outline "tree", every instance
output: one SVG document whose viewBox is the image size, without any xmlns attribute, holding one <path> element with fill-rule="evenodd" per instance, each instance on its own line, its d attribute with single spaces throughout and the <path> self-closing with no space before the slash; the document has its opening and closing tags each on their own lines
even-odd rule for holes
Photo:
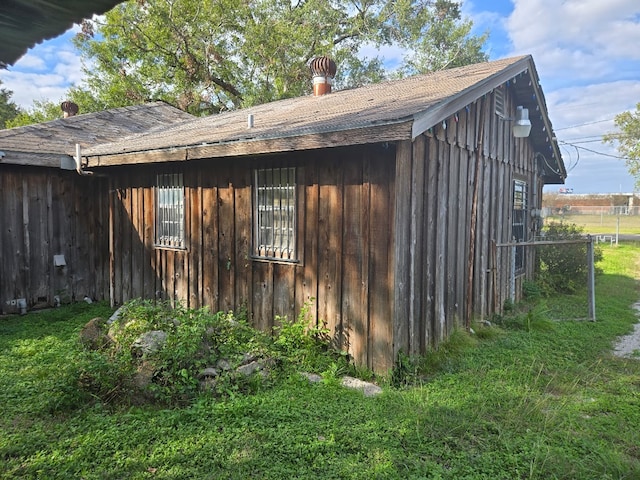
<svg viewBox="0 0 640 480">
<path fill-rule="evenodd" d="M 603 137 L 603 141 L 613 145 L 617 145 L 617 149 L 620 154 L 625 160 L 630 174 L 636 178 L 636 186 L 640 188 L 640 103 L 637 103 L 635 112 L 629 111 L 616 115 L 614 122 L 619 131 L 616 133 L 609 133 Z"/>
<path fill-rule="evenodd" d="M 13 92 L 4 88 L 0 88 L 0 129 L 7 128 L 7 122 L 11 121 L 14 118 L 19 114 L 20 110 L 15 103 L 11 101 L 11 99 Z M 0 80 L 0 86 L 2 83 Z"/>
<path fill-rule="evenodd" d="M 124 3 L 107 13 L 103 20 L 85 22 L 75 41 L 83 56 L 86 83 L 75 90 L 75 94 L 94 107 L 106 108 L 135 104 L 158 99 L 164 100 L 194 114 L 208 114 L 308 93 L 311 89 L 307 64 L 316 55 L 330 55 L 340 67 L 335 82 L 339 88 L 347 88 L 381 80 L 387 75 L 380 57 L 365 58 L 359 54 L 364 46 L 395 45 L 407 51 L 406 62 L 398 71 L 402 75 L 435 70 L 486 60 L 486 56 L 481 50 L 486 37 L 470 35 L 471 22 L 461 20 L 458 2 L 443 0 L 230 0 L 138 0 Z M 86 106 L 79 103 L 83 111 L 89 111 Z"/>
<path fill-rule="evenodd" d="M 62 112 L 60 108 L 60 102 L 56 103 L 49 100 L 35 100 L 32 107 L 26 110 L 22 110 L 13 118 L 6 122 L 6 127 L 9 128 L 23 126 L 36 123 L 40 123 L 56 119 L 62 117 Z"/>
</svg>

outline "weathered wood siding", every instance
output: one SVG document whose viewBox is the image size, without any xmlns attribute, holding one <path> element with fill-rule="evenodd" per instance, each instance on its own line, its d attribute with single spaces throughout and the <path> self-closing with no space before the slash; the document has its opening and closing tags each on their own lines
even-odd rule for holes
<svg viewBox="0 0 640 480">
<path fill-rule="evenodd" d="M 511 250 L 494 246 L 511 241 L 512 232 L 513 182 L 515 178 L 526 180 L 529 209 L 539 202 L 542 183 L 534 180 L 534 154 L 527 139 L 515 139 L 511 133 L 511 122 L 500 120 L 495 114 L 492 95 L 487 95 L 410 142 L 400 142 L 397 147 L 396 172 L 395 222 L 394 353 L 420 354 L 437 345 L 450 334 L 454 327 L 464 325 L 468 314 L 480 319 L 500 310 L 511 293 Z M 535 249 L 526 249 L 525 272 L 515 280 L 515 300 L 519 299 L 523 279 L 531 277 L 534 267 Z M 507 94 L 508 107 L 515 112 L 512 98 Z"/>
<path fill-rule="evenodd" d="M 163 298 L 195 308 L 207 306 L 214 311 L 246 308 L 256 326 L 269 331 L 278 315 L 294 319 L 307 302 L 312 320 L 323 322 L 331 329 L 336 344 L 348 350 L 357 363 L 382 371 L 391 368 L 393 362 L 392 313 L 392 222 L 394 203 L 395 152 L 393 146 L 372 145 L 367 147 L 339 148 L 262 158 L 223 160 L 215 159 L 157 166 L 131 166 L 109 169 L 110 187 L 111 298 L 115 305 L 133 298 Z M 270 165 L 298 167 L 297 246 L 299 261 L 295 263 L 268 261 L 252 258 L 252 170 Z M 186 249 L 154 248 L 154 184 L 157 173 L 168 173 L 180 170 L 184 175 L 186 206 Z"/>
<path fill-rule="evenodd" d="M 80 177 L 76 172 L 62 171 L 58 169 L 3 165 L 0 172 L 0 312 L 14 311 L 15 307 L 5 302 L 25 297 L 28 307 L 53 305 L 57 295 L 62 302 L 82 299 L 86 296 L 100 300 L 108 297 L 107 232 L 106 184 L 102 178 Z M 54 267 L 54 255 L 64 254 L 66 267 Z"/>
</svg>

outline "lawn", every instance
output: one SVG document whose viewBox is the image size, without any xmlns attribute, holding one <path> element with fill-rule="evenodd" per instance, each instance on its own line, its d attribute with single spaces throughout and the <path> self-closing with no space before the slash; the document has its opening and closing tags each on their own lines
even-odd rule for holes
<svg viewBox="0 0 640 480">
<path fill-rule="evenodd" d="M 629 245 L 604 248 L 603 274 L 597 278 L 597 322 L 576 321 L 586 310 L 585 293 L 548 299 L 534 310 L 561 321 L 532 322 L 525 328 L 496 317 L 508 327 L 478 330 L 473 346 L 455 351 L 425 378 L 404 373 L 418 383 L 398 388 L 387 379 L 380 379 L 385 391 L 377 397 L 365 398 L 360 392 L 344 389 L 328 374 L 325 381 L 314 385 L 294 374 L 251 395 L 237 395 L 222 399 L 201 396 L 186 408 L 134 407 L 107 405 L 78 393 L 75 382 L 81 356 L 76 334 L 91 317 L 110 315 L 107 306 L 81 304 L 50 311 L 0 319 L 0 478 L 93 479 L 309 479 L 412 479 L 635 479 L 640 478 L 640 361 L 612 357 L 610 348 L 616 336 L 629 332 L 636 319 L 631 306 L 640 296 L 638 284 L 640 249 Z"/>
<path fill-rule="evenodd" d="M 544 222 L 552 221 L 575 224 L 583 228 L 585 233 L 596 235 L 615 235 L 616 232 L 622 235 L 627 234 L 640 234 L 640 216 L 636 215 L 576 215 L 566 214 L 561 216 L 559 215 L 547 217 Z"/>
</svg>

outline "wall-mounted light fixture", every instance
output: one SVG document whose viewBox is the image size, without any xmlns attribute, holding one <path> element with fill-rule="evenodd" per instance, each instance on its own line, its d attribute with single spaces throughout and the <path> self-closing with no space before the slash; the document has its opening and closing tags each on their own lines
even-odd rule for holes
<svg viewBox="0 0 640 480">
<path fill-rule="evenodd" d="M 512 130 L 515 138 L 521 138 L 528 137 L 530 133 L 531 129 L 531 123 L 529 119 L 528 109 L 527 109 L 522 106 L 517 106 L 516 113 Z"/>
</svg>

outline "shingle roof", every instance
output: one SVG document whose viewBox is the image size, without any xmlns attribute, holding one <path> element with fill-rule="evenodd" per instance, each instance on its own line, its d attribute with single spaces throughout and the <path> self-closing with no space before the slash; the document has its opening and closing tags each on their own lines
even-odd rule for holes
<svg viewBox="0 0 640 480">
<path fill-rule="evenodd" d="M 0 149 L 4 154 L 4 158 L 0 158 L 0 163 L 16 163 L 59 166 L 59 155 L 74 155 L 76 142 L 84 147 L 95 144 L 115 141 L 127 136 L 144 132 L 193 118 L 193 116 L 163 102 L 153 102 L 147 104 L 113 109 L 63 118 L 47 122 L 4 130 L 0 130 Z"/>
<path fill-rule="evenodd" d="M 527 70 L 530 56 L 525 56 L 488 62 L 392 81 L 369 85 L 357 89 L 338 91 L 319 97 L 310 96 L 288 99 L 190 121 L 182 124 L 159 129 L 154 132 L 126 138 L 114 143 L 99 145 L 83 150 L 83 156 L 100 156 L 213 144 L 254 142 L 260 140 L 289 138 L 328 132 L 353 131 L 381 125 L 388 125 L 414 121 L 418 115 L 445 103 L 451 103 L 457 96 L 473 87 L 484 89 L 476 98 L 498 86 L 488 81 L 513 66 L 515 70 Z M 247 129 L 248 115 L 253 115 L 254 127 Z"/>
</svg>

